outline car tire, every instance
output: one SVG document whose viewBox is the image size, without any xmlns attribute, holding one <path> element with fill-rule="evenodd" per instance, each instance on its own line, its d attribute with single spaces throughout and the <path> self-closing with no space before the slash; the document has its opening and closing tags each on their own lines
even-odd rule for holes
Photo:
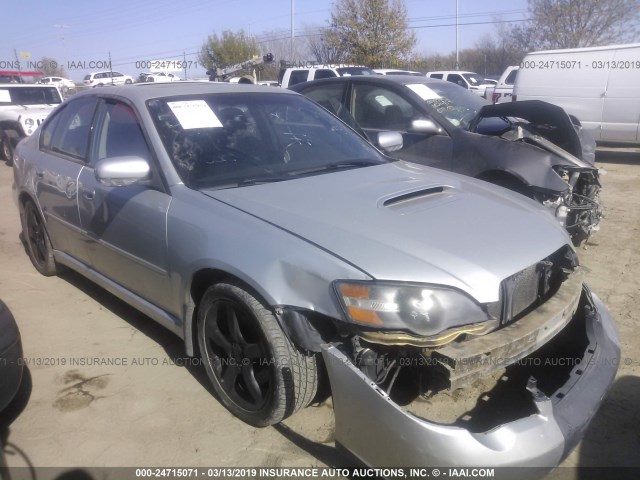
<svg viewBox="0 0 640 480">
<path fill-rule="evenodd" d="M 309 404 L 316 395 L 318 382 L 318 368 L 315 354 L 306 354 L 295 347 L 284 333 L 273 313 L 254 296 L 241 286 L 231 283 L 220 283 L 212 286 L 205 292 L 198 307 L 197 322 L 197 335 L 200 352 L 206 372 L 221 403 L 238 418 L 255 427 L 263 427 L 276 424 Z"/>
<path fill-rule="evenodd" d="M 8 166 L 13 166 L 13 157 L 14 153 L 13 142 L 13 138 L 17 138 L 17 134 L 12 131 L 5 131 L 0 138 L 0 142 L 2 143 L 2 155 L 5 161 Z"/>
<path fill-rule="evenodd" d="M 34 267 L 44 276 L 55 276 L 58 272 L 58 267 L 54 258 L 52 245 L 42 217 L 35 204 L 31 201 L 27 201 L 21 215 L 24 242 L 25 242 L 29 257 Z"/>
<path fill-rule="evenodd" d="M 126 79 L 125 82 L 125 84 L 132 84 L 132 80 L 128 79 Z"/>
</svg>

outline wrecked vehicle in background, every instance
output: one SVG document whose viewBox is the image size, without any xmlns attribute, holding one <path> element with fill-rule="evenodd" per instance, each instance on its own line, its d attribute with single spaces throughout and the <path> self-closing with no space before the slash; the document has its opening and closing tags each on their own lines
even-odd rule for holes
<svg viewBox="0 0 640 480">
<path fill-rule="evenodd" d="M 84 91 L 65 102 L 32 137 L 19 144 L 14 167 L 15 193 L 28 254 L 37 271 L 54 276 L 61 264 L 78 271 L 184 339 L 187 355 L 198 353 L 219 400 L 235 416 L 256 427 L 276 424 L 313 401 L 326 369 L 336 414 L 336 442 L 364 463 L 374 466 L 520 465 L 554 466 L 577 444 L 614 379 L 620 354 L 618 335 L 607 309 L 583 282 L 576 253 L 565 230 L 538 202 L 467 177 L 384 156 L 345 124 L 308 99 L 287 90 L 246 85 L 176 82 Z M 401 142 L 398 133 L 385 136 L 387 146 Z"/>
<path fill-rule="evenodd" d="M 393 131 L 402 132 L 403 145 L 389 154 L 395 157 L 471 176 L 505 187 L 535 199 L 547 207 L 570 234 L 576 246 L 598 229 L 602 213 L 599 199 L 600 185 L 598 169 L 594 166 L 595 142 L 582 129 L 577 119 L 572 119 L 560 108 L 544 102 L 518 102 L 495 106 L 458 85 L 440 80 L 401 76 L 376 76 L 326 79 L 296 85 L 290 88 L 309 97 L 364 134 L 373 143 L 384 149 L 377 137 L 380 132 Z"/>
</svg>

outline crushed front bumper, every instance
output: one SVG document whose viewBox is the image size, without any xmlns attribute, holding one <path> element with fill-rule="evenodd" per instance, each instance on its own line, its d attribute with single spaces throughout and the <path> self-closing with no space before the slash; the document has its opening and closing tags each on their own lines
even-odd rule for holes
<svg viewBox="0 0 640 480">
<path fill-rule="evenodd" d="M 602 302 L 584 285 L 582 294 L 584 303 L 591 306 L 584 320 L 588 342 L 582 361 L 572 370 L 567 381 L 549 397 L 533 387 L 531 396 L 538 413 L 502 424 L 484 432 L 476 433 L 457 426 L 435 424 L 405 411 L 363 373 L 336 346 L 324 345 L 323 354 L 331 384 L 336 423 L 336 443 L 364 464 L 375 467 L 431 466 L 446 467 L 518 466 L 553 467 L 569 454 L 581 438 L 614 379 L 620 359 L 620 343 L 613 320 Z"/>
</svg>

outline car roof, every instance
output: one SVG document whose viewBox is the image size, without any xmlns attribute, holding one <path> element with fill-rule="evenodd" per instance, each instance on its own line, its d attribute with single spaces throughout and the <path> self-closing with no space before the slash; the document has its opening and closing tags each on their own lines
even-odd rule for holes
<svg viewBox="0 0 640 480">
<path fill-rule="evenodd" d="M 157 83 L 150 82 L 119 86 L 102 87 L 84 91 L 77 94 L 73 97 L 104 95 L 123 97 L 135 102 L 144 102 L 151 99 L 166 97 L 215 93 L 270 93 L 295 94 L 285 89 L 265 89 L 264 86 L 247 84 L 231 84 L 224 82 L 194 81 L 183 81 L 179 82 Z"/>
<path fill-rule="evenodd" d="M 445 84 L 451 85 L 451 83 L 443 80 L 421 76 L 407 75 L 371 75 L 369 76 L 359 76 L 339 77 L 315 80 L 294 85 L 290 89 L 297 92 L 310 86 L 330 83 L 347 82 L 356 79 L 359 81 L 384 85 L 394 84 L 395 85 L 420 84 L 430 85 Z"/>
</svg>

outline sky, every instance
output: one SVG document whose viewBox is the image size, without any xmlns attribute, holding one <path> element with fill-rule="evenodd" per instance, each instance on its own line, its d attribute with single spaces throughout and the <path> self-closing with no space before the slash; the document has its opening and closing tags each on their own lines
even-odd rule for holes
<svg viewBox="0 0 640 480">
<path fill-rule="evenodd" d="M 141 72 L 150 70 L 144 66 L 152 60 L 177 61 L 187 60 L 189 78 L 203 77 L 205 68 L 198 64 L 197 54 L 208 35 L 226 30 L 236 31 L 242 29 L 254 36 L 259 44 L 275 37 L 290 37 L 292 0 L 110 0 L 106 3 L 83 0 L 23 0 L 5 2 L 2 8 L 4 19 L 16 19 L 12 22 L 4 22 L 0 32 L 0 70 L 12 69 L 18 56 L 22 70 L 37 66 L 37 61 L 46 55 L 65 65 L 68 78 L 79 82 L 88 71 L 105 69 L 110 57 L 113 69 L 135 77 Z M 414 51 L 418 54 L 449 53 L 455 50 L 456 0 L 406 0 L 409 25 L 416 33 L 418 42 Z M 459 49 L 470 48 L 485 34 L 491 34 L 498 26 L 493 21 L 518 21 L 527 17 L 526 0 L 458 0 L 459 16 Z M 307 28 L 327 26 L 334 0 L 294 0 L 294 34 L 299 35 Z M 296 37 L 294 41 L 303 42 L 304 38 Z"/>
</svg>

